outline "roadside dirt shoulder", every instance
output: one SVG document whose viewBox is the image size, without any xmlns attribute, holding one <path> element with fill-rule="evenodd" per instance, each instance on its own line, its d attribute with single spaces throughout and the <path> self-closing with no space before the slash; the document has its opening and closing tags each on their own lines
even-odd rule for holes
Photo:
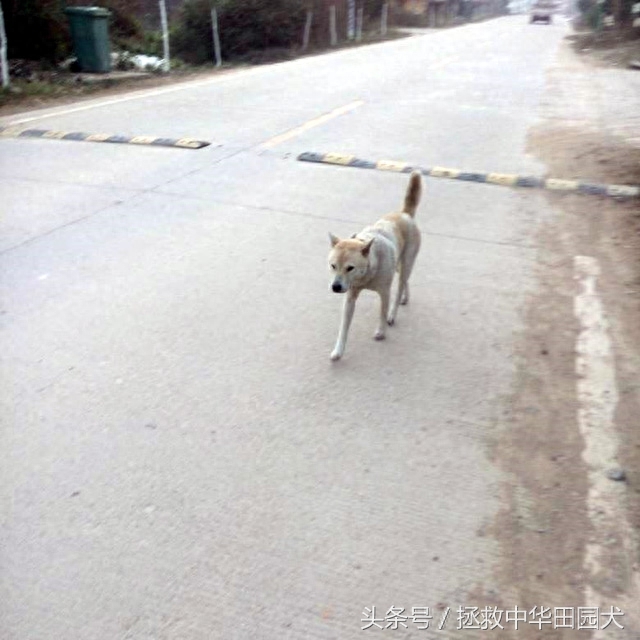
<svg viewBox="0 0 640 640">
<path fill-rule="evenodd" d="M 514 481 L 508 489 L 508 506 L 497 524 L 496 535 L 502 541 L 506 559 L 502 580 L 524 606 L 579 607 L 595 603 L 587 601 L 591 586 L 611 604 L 625 611 L 625 629 L 613 638 L 640 638 L 640 609 L 637 590 L 640 579 L 637 541 L 640 530 L 640 281 L 640 200 L 622 201 L 569 194 L 547 194 L 555 214 L 542 225 L 539 233 L 538 290 L 529 300 L 525 313 L 528 330 L 520 338 L 519 378 L 511 402 L 510 429 L 496 446 L 496 457 Z M 640 184 L 640 127 L 635 114 L 640 113 L 640 91 L 634 98 L 625 71 L 608 69 L 599 75 L 564 43 L 555 66 L 549 73 L 547 98 L 541 107 L 543 120 L 530 134 L 529 151 L 546 163 L 550 177 L 614 184 Z M 608 522 L 606 539 L 600 540 L 588 512 L 589 470 L 583 459 L 584 442 L 578 424 L 576 342 L 580 328 L 573 309 L 577 288 L 574 270 L 574 256 L 596 258 L 602 271 L 597 286 L 610 327 L 619 397 L 614 420 L 619 439 L 618 464 L 624 472 L 623 502 L 632 542 L 621 540 L 621 522 Z M 585 567 L 587 550 L 595 541 L 604 552 L 607 567 L 594 578 Z M 564 629 L 550 629 L 543 634 L 534 627 L 517 637 L 571 638 L 575 632 Z"/>
<path fill-rule="evenodd" d="M 88 83 L 84 82 L 70 82 L 50 85 L 50 93 L 30 95 L 26 93 L 14 95 L 10 101 L 0 105 L 0 117 L 11 116 L 28 110 L 43 109 L 73 104 L 78 104 L 99 98 L 107 98 L 135 91 L 150 90 L 187 82 L 208 80 L 221 75 L 235 72 L 244 67 L 235 67 L 221 70 L 191 71 L 166 75 L 151 75 L 147 77 L 139 77 L 120 80 L 116 77 Z"/>
</svg>

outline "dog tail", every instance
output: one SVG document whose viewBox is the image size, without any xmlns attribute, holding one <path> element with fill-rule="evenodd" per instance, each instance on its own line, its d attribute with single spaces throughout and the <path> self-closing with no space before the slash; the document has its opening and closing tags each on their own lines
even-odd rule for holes
<svg viewBox="0 0 640 640">
<path fill-rule="evenodd" d="M 418 171 L 413 171 L 411 175 L 404 202 L 403 212 L 408 214 L 412 217 L 414 217 L 420 200 L 422 189 L 421 173 Z"/>
</svg>

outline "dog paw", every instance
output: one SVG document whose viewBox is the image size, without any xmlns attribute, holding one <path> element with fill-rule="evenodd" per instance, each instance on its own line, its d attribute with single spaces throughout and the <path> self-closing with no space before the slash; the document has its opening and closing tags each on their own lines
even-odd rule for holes
<svg viewBox="0 0 640 640">
<path fill-rule="evenodd" d="M 331 353 L 330 357 L 331 361 L 336 361 L 340 359 L 342 355 L 341 351 L 335 350 Z"/>
<path fill-rule="evenodd" d="M 384 340 L 385 339 L 385 335 L 384 331 L 382 331 L 378 330 L 374 335 L 374 339 L 378 341 Z"/>
<path fill-rule="evenodd" d="M 409 301 L 408 297 L 402 297 L 400 301 L 400 304 L 403 305 L 407 305 Z"/>
<path fill-rule="evenodd" d="M 387 319 L 387 323 L 389 326 L 393 326 L 395 322 L 395 318 L 391 316 L 390 315 Z"/>
</svg>

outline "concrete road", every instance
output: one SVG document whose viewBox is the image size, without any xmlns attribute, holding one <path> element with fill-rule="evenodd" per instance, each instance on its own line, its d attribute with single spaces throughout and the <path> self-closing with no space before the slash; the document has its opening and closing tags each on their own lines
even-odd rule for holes
<svg viewBox="0 0 640 640">
<path fill-rule="evenodd" d="M 372 341 L 378 305 L 374 294 L 361 298 L 343 361 L 330 363 L 342 299 L 329 291 L 327 231 L 348 235 L 401 203 L 406 176 L 296 163 L 294 155 L 303 150 L 332 151 L 483 171 L 541 173 L 545 169 L 526 153 L 526 133 L 536 121 L 548 67 L 566 30 L 563 25 L 531 27 L 521 15 L 236 73 L 204 81 L 4 118 L 31 127 L 207 139 L 215 144 L 199 151 L 44 140 L 0 140 L 0 187 L 5 218 L 2 245 L 3 452 L 1 477 L 0 624 L 4 640 L 357 638 L 380 629 L 361 630 L 367 607 L 387 626 L 390 607 L 405 608 L 407 637 L 457 637 L 455 608 L 500 596 L 508 607 L 517 605 L 496 576 L 505 560 L 491 531 L 502 506 L 504 476 L 491 453 L 491 444 L 510 426 L 504 417 L 514 380 L 517 334 L 524 328 L 519 309 L 534 285 L 535 229 L 551 212 L 542 194 L 429 178 L 417 217 L 425 239 L 412 279 L 412 299 L 383 343 Z M 429 606 L 432 631 L 410 616 Z M 453 609 L 441 632 L 436 629 L 447 606 Z M 343 113 L 316 120 L 349 104 Z"/>
</svg>

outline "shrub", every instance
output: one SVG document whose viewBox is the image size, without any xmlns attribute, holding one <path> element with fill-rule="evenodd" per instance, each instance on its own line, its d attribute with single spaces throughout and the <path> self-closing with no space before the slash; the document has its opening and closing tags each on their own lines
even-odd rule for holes
<svg viewBox="0 0 640 640">
<path fill-rule="evenodd" d="M 69 54 L 72 46 L 67 19 L 63 7 L 93 4 L 84 0 L 71 0 L 65 3 L 58 0 L 2 0 L 8 41 L 8 57 L 31 60 L 46 60 L 53 62 L 60 60 Z M 109 9 L 113 12 L 110 24 L 110 37 L 113 42 L 143 40 L 143 32 L 136 14 L 138 7 L 138 0 L 97 0 L 95 4 Z"/>
<path fill-rule="evenodd" d="M 241 57 L 252 51 L 273 48 L 289 48 L 299 43 L 305 18 L 306 4 L 303 0 L 218 0 L 217 6 L 222 55 L 227 59 Z M 211 18 L 211 4 L 209 0 L 187 0 L 182 8 L 172 31 L 171 43 L 174 53 L 190 63 L 201 63 L 212 60 L 213 53 Z"/>
<path fill-rule="evenodd" d="M 8 57 L 32 60 L 57 60 L 67 55 L 70 47 L 68 24 L 57 0 L 3 0 L 3 6 L 8 46 Z"/>
</svg>

